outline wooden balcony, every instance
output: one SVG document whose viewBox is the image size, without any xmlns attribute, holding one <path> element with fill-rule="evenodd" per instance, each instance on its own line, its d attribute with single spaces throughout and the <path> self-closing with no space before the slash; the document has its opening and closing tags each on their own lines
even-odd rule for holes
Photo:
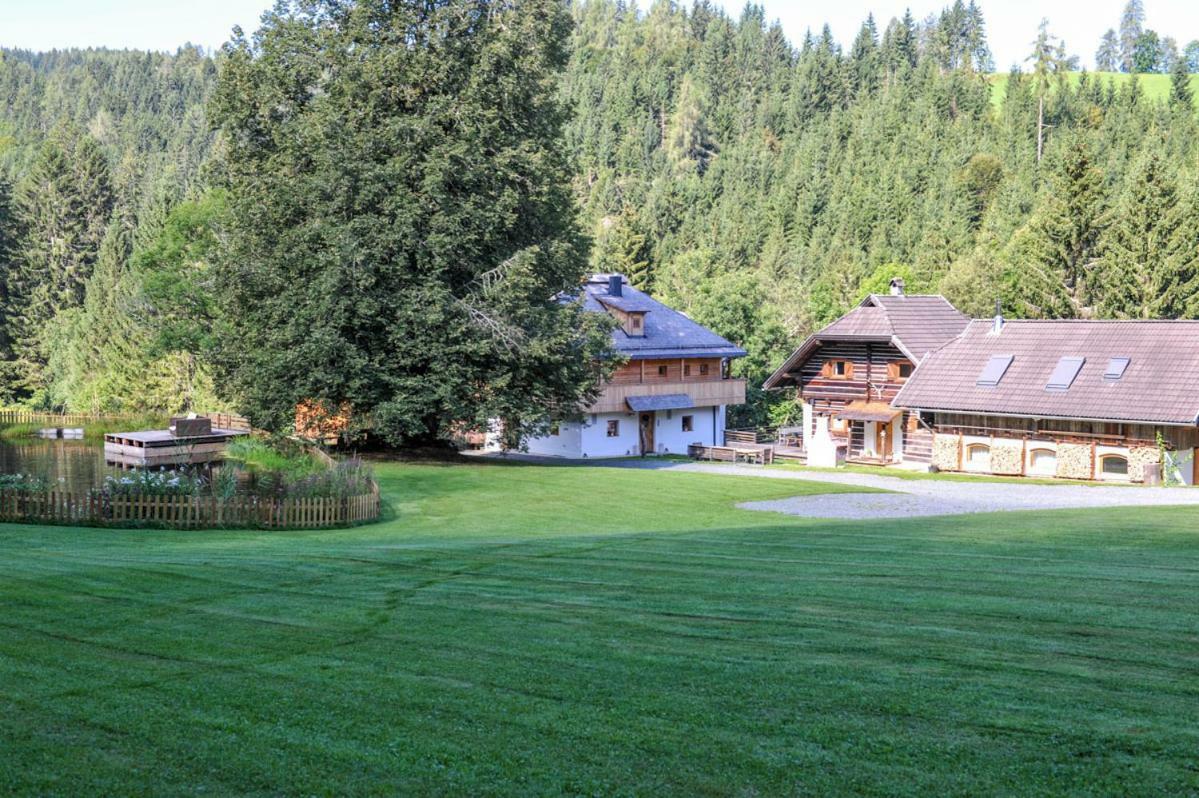
<svg viewBox="0 0 1199 798">
<path fill-rule="evenodd" d="M 746 394 L 746 380 L 732 378 L 715 380 L 710 379 L 661 382 L 638 384 L 609 384 L 603 388 L 597 400 L 586 412 L 595 413 L 628 411 L 627 398 L 633 396 L 657 396 L 675 394 L 688 394 L 696 407 L 744 404 Z"/>
</svg>

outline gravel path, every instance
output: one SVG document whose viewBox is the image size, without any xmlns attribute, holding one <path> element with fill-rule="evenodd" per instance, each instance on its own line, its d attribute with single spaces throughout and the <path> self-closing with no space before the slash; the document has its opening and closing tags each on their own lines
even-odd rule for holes
<svg viewBox="0 0 1199 798">
<path fill-rule="evenodd" d="M 1005 511 L 1142 506 L 1199 505 L 1199 488 L 1150 488 L 1129 486 L 1067 485 L 1043 485 L 1003 482 L 907 479 L 881 475 L 768 469 L 757 467 L 669 461 L 640 460 L 611 463 L 622 467 L 647 468 L 831 483 L 895 491 L 890 494 L 860 493 L 801 496 L 778 500 L 741 503 L 738 507 L 807 517 L 852 519 L 932 516 Z"/>
</svg>

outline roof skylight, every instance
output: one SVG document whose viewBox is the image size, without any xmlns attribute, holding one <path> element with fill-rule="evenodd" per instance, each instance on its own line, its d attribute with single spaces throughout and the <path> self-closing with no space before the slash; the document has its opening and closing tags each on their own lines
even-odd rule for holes
<svg viewBox="0 0 1199 798">
<path fill-rule="evenodd" d="M 1046 391 L 1066 391 L 1071 385 L 1085 362 L 1085 357 L 1061 357 L 1052 373 L 1045 387 Z"/>
<path fill-rule="evenodd" d="M 1013 361 L 1013 355 L 993 355 L 989 359 L 983 370 L 977 379 L 976 384 L 983 387 L 993 387 L 997 386 Z"/>
<path fill-rule="evenodd" d="M 1121 379 L 1127 368 L 1130 362 L 1130 358 L 1126 357 L 1114 357 L 1109 360 L 1103 376 L 1104 380 L 1113 381 Z"/>
</svg>

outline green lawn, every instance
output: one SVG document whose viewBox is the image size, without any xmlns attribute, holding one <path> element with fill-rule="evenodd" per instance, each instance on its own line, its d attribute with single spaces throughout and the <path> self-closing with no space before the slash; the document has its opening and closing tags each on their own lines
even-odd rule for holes
<svg viewBox="0 0 1199 798">
<path fill-rule="evenodd" d="M 1169 97 L 1171 86 L 1171 76 L 1167 74 L 1137 74 L 1144 98 L 1160 101 Z M 997 73 L 990 76 L 991 86 L 991 102 L 997 108 L 1001 107 L 1006 96 L 1008 79 L 1008 73 Z M 1088 74 L 1092 80 L 1099 78 L 1105 86 L 1111 80 L 1115 81 L 1117 87 L 1123 87 L 1133 76 L 1125 73 L 1092 72 Z M 1199 96 L 1199 74 L 1191 74 L 1190 84 L 1194 93 Z M 1073 72 L 1068 76 L 1073 86 L 1077 86 L 1081 72 Z"/>
<path fill-rule="evenodd" d="M 732 503 L 821 490 L 804 482 L 597 468 L 380 465 L 378 471 L 392 515 L 381 525 L 318 533 L 125 531 L 0 525 L 0 794 L 771 795 L 1185 794 L 1199 790 L 1199 529 L 1193 510 L 1034 514 L 866 523 L 816 522 L 736 510 Z"/>
</svg>

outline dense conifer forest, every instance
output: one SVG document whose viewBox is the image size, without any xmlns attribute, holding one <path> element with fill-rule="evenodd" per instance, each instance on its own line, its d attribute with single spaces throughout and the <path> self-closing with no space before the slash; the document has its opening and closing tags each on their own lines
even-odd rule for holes
<svg viewBox="0 0 1199 798">
<path fill-rule="evenodd" d="M 867 20 L 845 49 L 825 30 L 793 43 L 752 4 L 734 19 L 704 0 L 689 6 L 661 1 L 642 11 L 614 0 L 580 0 L 566 10 L 549 0 L 523 8 L 530 44 L 505 39 L 508 26 L 478 26 L 468 51 L 435 50 L 442 63 L 389 62 L 386 37 L 375 38 L 377 3 L 339 21 L 340 30 L 369 54 L 353 63 L 336 62 L 339 42 L 315 18 L 278 26 L 263 48 L 243 39 L 215 56 L 186 47 L 173 55 L 104 51 L 2 52 L 0 69 L 0 263 L 3 267 L 0 390 L 5 401 L 80 411 L 233 406 L 281 424 L 294 398 L 312 396 L 369 407 L 398 440 L 442 435 L 452 421 L 531 412 L 566 413 L 594 375 L 552 352 L 598 352 L 598 335 L 526 301 L 594 270 L 616 271 L 750 350 L 738 367 L 757 384 L 801 337 L 900 275 L 911 292 L 939 291 L 970 313 L 987 314 L 998 299 L 1009 314 L 1034 317 L 1199 318 L 1199 139 L 1187 57 L 1170 60 L 1170 92 L 1162 99 L 1147 97 L 1136 75 L 1118 81 L 1083 73 L 1050 29 L 1030 19 L 1028 68 L 1002 76 L 1002 103 L 992 102 L 995 77 L 980 8 L 959 1 L 927 19 Z M 762 422 L 789 409 L 756 394 L 735 424 Z M 459 125 L 443 102 L 451 97 L 478 125 Z M 322 58 L 337 77 L 311 91 Z M 411 30 L 435 31 L 446 20 L 412 18 Z M 521 109 L 502 99 L 519 88 Z"/>
</svg>

